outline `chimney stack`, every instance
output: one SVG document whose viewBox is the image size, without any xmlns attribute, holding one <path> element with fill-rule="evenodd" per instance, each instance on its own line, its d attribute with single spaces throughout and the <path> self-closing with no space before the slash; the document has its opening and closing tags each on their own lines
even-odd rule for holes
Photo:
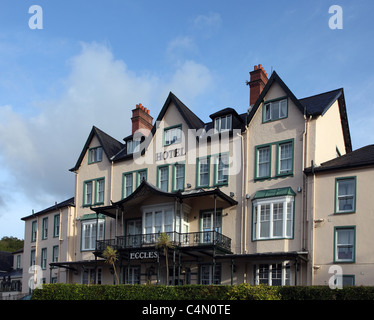
<svg viewBox="0 0 374 320">
<path fill-rule="evenodd" d="M 254 70 L 250 72 L 250 81 L 246 83 L 250 86 L 250 106 L 254 105 L 256 102 L 266 84 L 268 80 L 267 74 L 261 64 L 254 66 Z"/>
<path fill-rule="evenodd" d="M 146 108 L 140 103 L 136 105 L 136 108 L 132 110 L 132 134 L 133 134 L 138 130 L 142 132 L 147 137 L 149 133 L 152 128 L 153 124 L 152 125 L 153 119 L 150 115 L 150 110 Z"/>
</svg>

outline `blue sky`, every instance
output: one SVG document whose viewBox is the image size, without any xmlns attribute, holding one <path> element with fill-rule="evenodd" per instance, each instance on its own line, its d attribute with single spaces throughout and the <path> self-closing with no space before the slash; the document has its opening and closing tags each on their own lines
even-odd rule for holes
<svg viewBox="0 0 374 320">
<path fill-rule="evenodd" d="M 374 69 L 372 61 L 374 31 L 373 20 L 374 2 L 370 0 L 354 1 L 224 1 L 174 1 L 162 0 L 144 1 L 94 0 L 86 1 L 2 0 L 0 14 L 0 183 L 0 237 L 9 236 L 24 237 L 24 224 L 19 218 L 29 215 L 32 209 L 38 211 L 74 195 L 74 174 L 68 171 L 75 163 L 92 126 L 95 125 L 119 140 L 130 133 L 131 109 L 139 102 L 151 110 L 151 114 L 156 117 L 171 90 L 204 121 L 209 121 L 209 114 L 229 106 L 241 113 L 247 111 L 249 100 L 249 90 L 245 83 L 253 66 L 261 63 L 269 74 L 275 69 L 297 98 L 301 98 L 343 87 L 345 92 L 353 149 L 374 143 L 374 103 L 370 97 L 374 87 Z M 28 23 L 32 15 L 28 13 L 30 5 L 39 5 L 43 10 L 43 30 L 30 30 Z M 333 4 L 343 8 L 343 30 L 329 29 L 329 8 Z"/>
</svg>

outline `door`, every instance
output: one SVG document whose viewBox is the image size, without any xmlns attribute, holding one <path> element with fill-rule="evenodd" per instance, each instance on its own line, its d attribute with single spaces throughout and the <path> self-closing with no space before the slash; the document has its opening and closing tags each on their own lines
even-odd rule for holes
<svg viewBox="0 0 374 320">
<path fill-rule="evenodd" d="M 127 222 L 127 231 L 126 236 L 127 234 L 126 240 L 127 238 L 127 246 L 130 247 L 139 247 L 141 244 L 142 222 L 141 218 L 136 220 L 131 220 Z"/>
<path fill-rule="evenodd" d="M 212 231 L 215 231 L 221 234 L 222 228 L 222 224 L 221 213 L 220 211 L 216 211 L 216 217 L 214 217 L 214 211 L 207 211 L 201 213 L 201 219 L 202 243 L 212 243 L 216 238 L 214 237 L 216 233 Z"/>
</svg>

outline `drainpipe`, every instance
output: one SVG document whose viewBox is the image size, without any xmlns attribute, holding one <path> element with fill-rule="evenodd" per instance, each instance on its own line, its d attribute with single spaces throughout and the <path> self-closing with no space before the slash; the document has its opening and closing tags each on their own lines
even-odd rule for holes
<svg viewBox="0 0 374 320">
<path fill-rule="evenodd" d="M 242 216 L 241 218 L 242 224 L 241 222 L 240 237 L 240 252 L 241 254 L 246 253 L 247 249 L 246 242 L 247 238 L 246 235 L 247 227 L 246 223 L 247 217 L 247 205 L 246 201 L 247 188 L 248 174 L 248 170 L 246 161 L 247 159 L 246 154 L 246 150 L 244 142 L 244 136 L 238 133 L 236 134 L 241 138 L 242 148 L 242 168 L 244 168 L 244 175 L 242 172 L 242 208 L 241 212 Z M 245 126 L 244 134 L 248 132 L 247 131 L 248 126 Z"/>
</svg>

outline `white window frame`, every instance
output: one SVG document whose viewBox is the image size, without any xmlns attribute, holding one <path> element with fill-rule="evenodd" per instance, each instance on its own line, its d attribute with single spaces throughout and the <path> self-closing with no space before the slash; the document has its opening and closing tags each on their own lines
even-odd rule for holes
<svg viewBox="0 0 374 320">
<path fill-rule="evenodd" d="M 293 236 L 294 210 L 294 196 L 285 196 L 283 197 L 279 197 L 259 199 L 253 202 L 253 217 L 252 221 L 253 235 L 253 240 L 281 239 L 292 239 L 294 235 Z M 282 216 L 282 231 L 280 235 L 274 235 L 275 231 L 274 225 L 277 220 L 275 217 L 276 210 L 274 208 L 279 206 L 281 202 L 283 207 Z M 261 226 L 265 224 L 265 222 L 269 224 L 268 228 L 269 228 L 268 236 L 261 236 Z M 269 220 L 261 220 L 261 213 L 265 213 L 261 210 L 267 207 L 269 207 Z"/>
<path fill-rule="evenodd" d="M 215 118 L 214 121 L 214 127 L 217 132 L 221 132 L 228 131 L 232 130 L 232 115 L 230 114 L 227 115 Z"/>
<path fill-rule="evenodd" d="M 273 287 L 273 280 L 278 278 L 274 278 L 274 273 L 278 276 L 277 272 L 279 271 L 279 264 L 281 267 L 281 286 L 292 285 L 291 280 L 291 264 L 289 261 L 285 261 L 279 262 L 276 261 L 272 263 L 266 262 L 262 263 L 260 262 L 254 265 L 254 284 L 256 285 L 265 284 Z M 275 264 L 275 269 L 273 268 Z"/>
<path fill-rule="evenodd" d="M 96 240 L 100 240 L 104 239 L 105 221 L 105 219 L 98 219 L 99 226 L 98 227 L 98 237 L 96 237 L 96 219 L 92 219 L 94 220 L 83 220 L 82 222 L 81 235 L 81 251 L 91 251 L 96 249 Z M 88 233 L 87 235 L 85 234 Z"/>
</svg>

